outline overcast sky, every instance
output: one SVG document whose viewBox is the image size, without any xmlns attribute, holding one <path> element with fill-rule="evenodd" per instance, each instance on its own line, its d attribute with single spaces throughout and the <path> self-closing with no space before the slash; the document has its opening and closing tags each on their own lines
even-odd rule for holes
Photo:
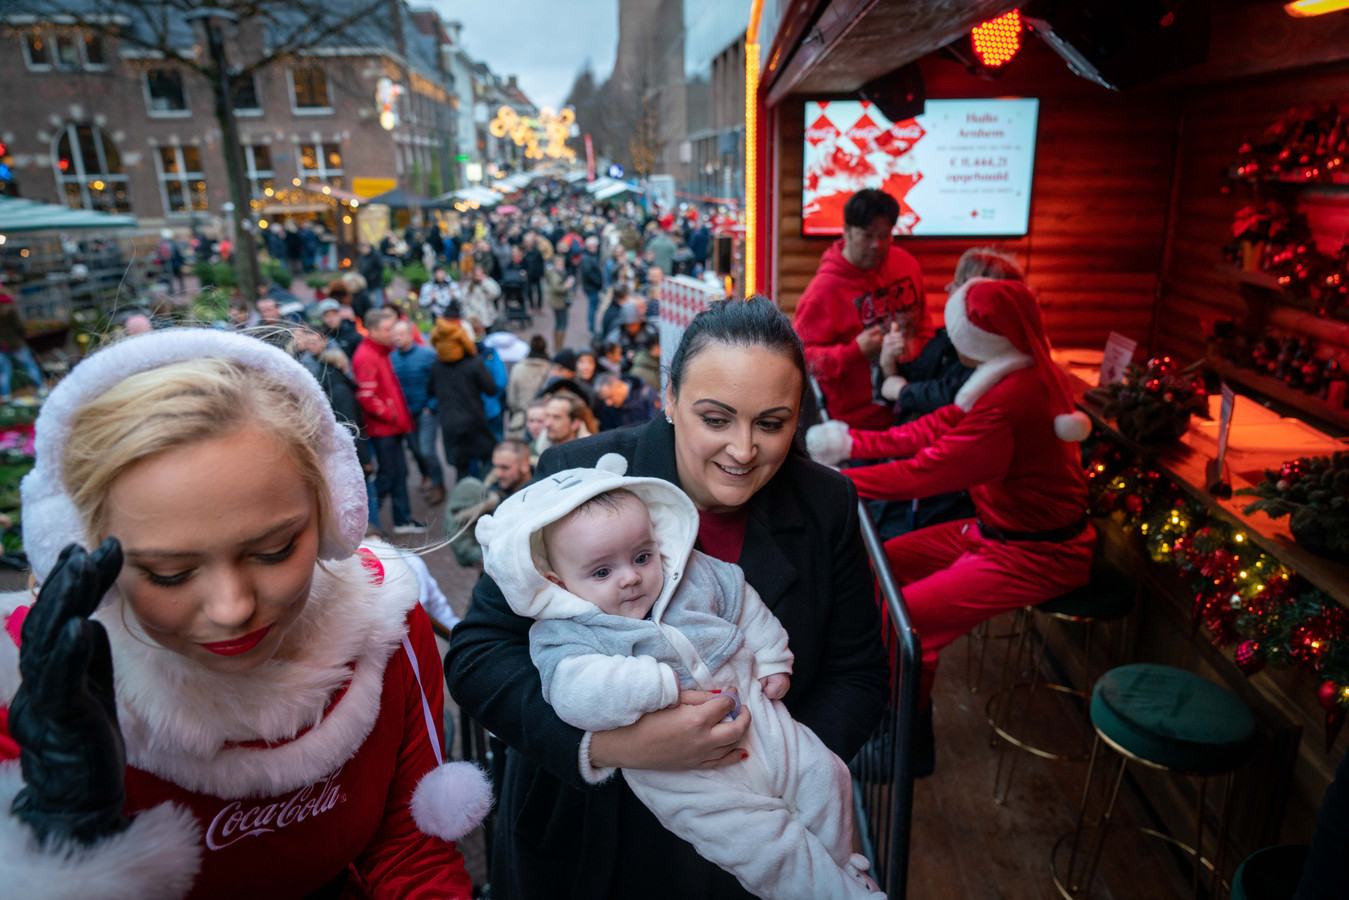
<svg viewBox="0 0 1349 900">
<path fill-rule="evenodd" d="M 598 82 L 604 80 L 613 68 L 617 42 L 618 0 L 429 0 L 445 21 L 459 20 L 463 25 L 462 38 L 466 51 L 475 59 L 486 62 L 499 76 L 516 75 L 524 92 L 538 106 L 561 106 L 583 62 L 589 57 Z"/>
</svg>

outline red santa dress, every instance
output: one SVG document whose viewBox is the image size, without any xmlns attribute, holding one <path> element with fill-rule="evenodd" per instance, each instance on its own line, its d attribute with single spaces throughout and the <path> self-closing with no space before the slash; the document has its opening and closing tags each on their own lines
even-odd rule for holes
<svg viewBox="0 0 1349 900">
<path fill-rule="evenodd" d="M 801 297 L 792 321 L 804 344 L 806 360 L 825 397 L 830 417 L 860 429 L 885 429 L 894 422 L 890 404 L 875 404 L 871 363 L 862 353 L 855 339 L 866 328 L 879 323 L 884 327 L 899 313 L 917 323 L 923 336 L 931 336 L 926 323 L 921 269 L 916 259 L 904 250 L 892 246 L 883 264 L 874 270 L 861 270 L 845 258 L 842 238 L 830 246 L 822 256 L 819 269 Z"/>
<path fill-rule="evenodd" d="M 41 844 L 10 806 L 23 784 L 18 747 L 9 735 L 7 711 L 20 684 L 20 624 L 32 597 L 29 593 L 0 594 L 0 883 L 0 894 L 36 900 L 60 898 L 302 898 L 342 880 L 342 898 L 470 898 L 472 885 L 453 841 L 475 827 L 490 808 L 490 788 L 480 770 L 468 763 L 442 764 L 443 675 L 428 617 L 418 604 L 419 580 L 396 549 L 379 543 L 354 556 L 366 519 L 364 482 L 350 434 L 330 414 L 316 446 L 324 465 L 336 529 L 321 542 L 308 600 L 271 659 L 244 673 L 214 673 L 151 639 L 114 586 L 92 616 L 107 629 L 119 723 L 125 744 L 126 829 L 86 845 L 53 838 Z M 317 382 L 287 354 L 254 338 L 203 329 L 176 329 L 128 339 L 91 356 L 54 390 L 37 421 L 37 463 L 23 483 L 25 542 L 36 578 L 46 579 L 65 543 L 89 540 L 56 469 L 72 418 L 86 400 L 128 374 L 184 359 L 216 357 L 281 376 L 320 410 L 328 407 Z"/>
<path fill-rule="evenodd" d="M 1036 604 L 1087 583 L 1096 535 L 1086 517 L 1086 487 L 1076 442 L 1086 436 L 1085 417 L 1073 411 L 1067 390 L 1051 360 L 1035 300 L 1023 283 L 973 279 L 954 292 L 946 307 L 947 329 L 957 349 L 966 357 L 982 361 L 951 404 L 906 425 L 883 431 L 847 430 L 843 455 L 858 459 L 903 457 L 887 463 L 845 470 L 863 497 L 906 501 L 955 490 L 968 490 L 979 516 L 924 528 L 887 541 L 885 550 L 923 644 L 923 705 L 927 704 L 940 650 L 978 623 L 1006 610 Z M 818 456 L 829 462 L 824 438 L 841 433 L 841 426 L 827 422 L 810 442 Z"/>
</svg>

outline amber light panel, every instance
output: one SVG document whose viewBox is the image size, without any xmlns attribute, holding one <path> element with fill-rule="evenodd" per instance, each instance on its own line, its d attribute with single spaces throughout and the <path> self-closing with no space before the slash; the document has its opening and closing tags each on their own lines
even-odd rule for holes
<svg viewBox="0 0 1349 900">
<path fill-rule="evenodd" d="M 1295 0 L 1284 5 L 1284 9 L 1290 16 L 1299 17 L 1313 17 L 1343 10 L 1349 9 L 1349 0 Z"/>
<path fill-rule="evenodd" d="M 1010 12 L 976 26 L 971 33 L 971 40 L 974 51 L 982 64 L 991 68 L 1002 66 L 1012 59 L 1019 50 L 1023 25 L 1019 9 Z"/>
</svg>

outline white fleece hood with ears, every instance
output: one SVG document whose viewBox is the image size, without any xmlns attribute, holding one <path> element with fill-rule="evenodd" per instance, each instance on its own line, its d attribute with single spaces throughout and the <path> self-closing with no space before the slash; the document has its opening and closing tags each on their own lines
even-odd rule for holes
<svg viewBox="0 0 1349 900">
<path fill-rule="evenodd" d="M 539 479 L 503 501 L 493 514 L 480 519 L 474 532 L 483 552 L 484 571 L 495 580 L 514 613 L 534 619 L 567 619 L 595 609 L 594 605 L 545 578 L 536 561 L 546 559 L 542 539 L 542 528 L 560 519 L 589 499 L 611 490 L 626 489 L 635 494 L 649 510 L 664 566 L 664 585 L 651 615 L 658 622 L 684 571 L 697 536 L 698 514 L 692 502 L 678 487 L 662 479 L 625 476 L 627 460 L 611 452 L 601 457 L 594 468 L 572 468 Z"/>
</svg>

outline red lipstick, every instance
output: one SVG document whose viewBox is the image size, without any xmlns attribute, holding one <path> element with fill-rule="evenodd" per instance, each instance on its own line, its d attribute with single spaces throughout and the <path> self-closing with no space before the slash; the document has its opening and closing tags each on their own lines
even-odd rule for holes
<svg viewBox="0 0 1349 900">
<path fill-rule="evenodd" d="M 265 637 L 272 626 L 268 626 L 230 641 L 211 643 L 201 643 L 200 646 L 215 654 L 226 656 L 240 655 L 254 649 Z"/>
</svg>

